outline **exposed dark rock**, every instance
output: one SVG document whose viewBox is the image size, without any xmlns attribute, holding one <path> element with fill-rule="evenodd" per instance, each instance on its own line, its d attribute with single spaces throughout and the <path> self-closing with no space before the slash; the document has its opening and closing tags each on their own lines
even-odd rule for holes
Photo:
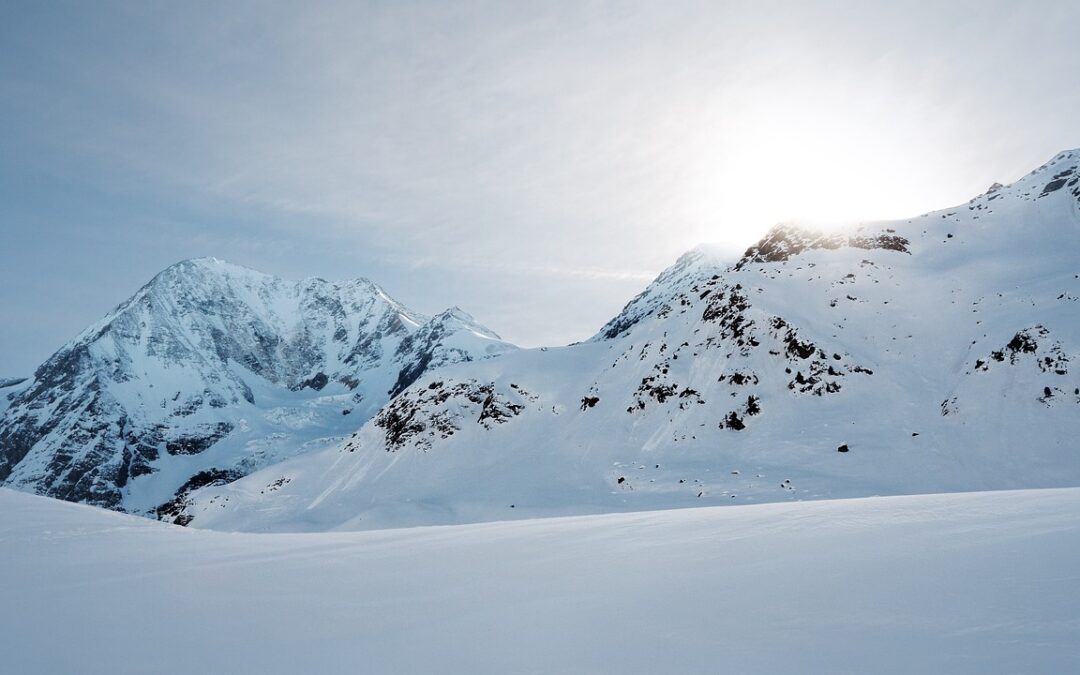
<svg viewBox="0 0 1080 675">
<path fill-rule="evenodd" d="M 722 383 L 726 381 L 735 386 L 754 385 L 759 384 L 759 377 L 753 372 L 746 373 L 740 372 L 734 372 L 728 375 L 721 375 L 717 380 Z"/>
<path fill-rule="evenodd" d="M 478 417 L 477 422 L 482 424 L 486 421 L 490 420 L 500 424 L 517 415 L 524 409 L 524 406 L 507 401 L 499 397 L 494 392 L 490 392 L 482 404 L 480 416 Z"/>
<path fill-rule="evenodd" d="M 402 399 L 398 399 L 385 408 L 376 418 L 376 424 L 385 430 L 385 437 L 388 450 L 399 448 L 411 437 L 425 430 L 425 425 L 420 421 L 415 419 L 419 408 L 413 405 L 409 405 Z"/>
<path fill-rule="evenodd" d="M 745 424 L 740 416 L 735 411 L 731 411 L 724 419 L 720 426 L 722 428 L 726 428 L 738 431 L 745 429 Z"/>
<path fill-rule="evenodd" d="M 1063 177 L 1058 179 L 1052 180 L 1045 185 L 1040 196 L 1044 196 L 1060 189 L 1066 185 L 1066 181 Z"/>
<path fill-rule="evenodd" d="M 321 391 L 329 382 L 329 378 L 324 372 L 318 372 L 317 374 L 299 383 L 293 390 L 301 390 L 307 388 L 317 391 Z"/>
<path fill-rule="evenodd" d="M 958 412 L 957 399 L 955 396 L 942 402 L 940 406 L 942 416 L 947 416 Z"/>
<path fill-rule="evenodd" d="M 758 396 L 750 395 L 747 399 L 745 407 L 746 414 L 752 416 L 759 414 L 761 410 Z"/>
<path fill-rule="evenodd" d="M 166 442 L 166 451 L 171 455 L 192 455 L 201 453 L 229 434 L 233 429 L 233 424 L 226 422 L 219 422 L 215 424 L 206 426 L 204 433 L 179 436 Z"/>
<path fill-rule="evenodd" d="M 1037 349 L 1037 344 L 1031 336 L 1024 331 L 1015 335 L 1006 346 L 1012 352 L 1034 353 Z"/>
<path fill-rule="evenodd" d="M 906 238 L 893 234 L 885 233 L 874 236 L 847 236 L 840 234 L 826 235 L 820 232 L 786 225 L 778 225 L 768 232 L 758 243 L 747 250 L 733 269 L 739 270 L 750 264 L 758 263 L 783 262 L 807 250 L 818 249 L 835 249 L 846 246 L 863 249 L 882 249 L 907 253 L 910 242 Z"/>
<path fill-rule="evenodd" d="M 471 380 L 457 383 L 433 382 L 426 387 L 408 390 L 391 401 L 374 419 L 374 424 L 384 430 L 387 450 L 394 451 L 410 443 L 423 450 L 429 449 L 436 438 L 448 438 L 461 429 L 460 423 L 467 410 L 479 407 L 476 421 L 486 428 L 505 423 L 525 410 L 524 404 L 511 399 L 516 398 L 521 401 L 534 401 L 538 399 L 516 385 L 511 390 L 512 394 L 507 395 L 497 391 L 494 383 L 480 384 Z"/>
<path fill-rule="evenodd" d="M 412 384 L 428 369 L 432 356 L 429 352 L 421 355 L 420 359 L 403 367 L 399 373 L 396 382 L 389 392 L 389 396 L 396 396 Z"/>
<path fill-rule="evenodd" d="M 189 479 L 177 490 L 173 499 L 161 505 L 155 509 L 155 514 L 158 519 L 168 521 L 181 526 L 187 526 L 193 520 L 193 516 L 184 512 L 190 504 L 187 498 L 190 493 L 205 486 L 227 484 L 244 476 L 243 472 L 233 469 L 212 468 L 198 472 Z M 289 479 L 280 479 L 285 482 Z"/>
</svg>

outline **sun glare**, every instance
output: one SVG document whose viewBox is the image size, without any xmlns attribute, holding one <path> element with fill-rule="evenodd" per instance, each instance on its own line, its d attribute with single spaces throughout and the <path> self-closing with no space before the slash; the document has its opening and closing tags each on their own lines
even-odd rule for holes
<svg viewBox="0 0 1080 675">
<path fill-rule="evenodd" d="M 731 124 L 730 136 L 714 139 L 697 159 L 698 175 L 688 191 L 685 215 L 699 239 L 730 247 L 745 247 L 776 223 L 794 222 L 822 229 L 833 229 L 864 221 L 900 218 L 921 212 L 931 206 L 920 201 L 920 173 L 903 146 L 902 137 L 883 137 L 880 128 L 854 128 L 843 118 L 822 116 L 765 115 Z"/>
</svg>

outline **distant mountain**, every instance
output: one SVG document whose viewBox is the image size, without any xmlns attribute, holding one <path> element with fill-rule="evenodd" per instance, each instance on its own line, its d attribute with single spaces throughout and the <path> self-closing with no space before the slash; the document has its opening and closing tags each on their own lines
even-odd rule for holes
<svg viewBox="0 0 1080 675">
<path fill-rule="evenodd" d="M 492 361 L 461 364 L 421 376 L 340 446 L 296 457 L 230 484 L 197 490 L 181 507 L 183 518 L 201 527 L 255 530 L 359 528 L 843 496 L 1080 485 L 1080 205 L 1080 151 L 1065 152 L 1011 186 L 997 185 L 964 205 L 905 220 L 871 223 L 842 231 L 817 232 L 793 226 L 777 226 L 736 261 L 724 261 L 703 247 L 685 254 L 586 343 L 563 348 L 520 351 Z"/>
<path fill-rule="evenodd" d="M 364 278 L 338 284 L 314 278 L 294 283 L 214 259 L 186 260 L 165 270 L 125 302 L 58 351 L 26 381 L 0 390 L 6 410 L 0 409 L 0 481 L 9 486 L 72 501 L 149 515 L 194 487 L 233 480 L 253 470 L 314 447 L 330 446 L 381 408 L 396 393 L 433 368 L 509 352 L 515 349 L 456 307 L 430 319 L 409 310 Z"/>
</svg>

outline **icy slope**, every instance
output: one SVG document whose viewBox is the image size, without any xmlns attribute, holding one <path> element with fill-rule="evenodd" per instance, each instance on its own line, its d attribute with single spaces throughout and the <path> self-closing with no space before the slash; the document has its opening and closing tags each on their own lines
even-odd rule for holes
<svg viewBox="0 0 1080 675">
<path fill-rule="evenodd" d="M 6 673 L 296 673 L 664 673 L 1066 673 L 1080 664 L 1080 489 L 828 501 L 701 509 L 375 532 L 298 535 L 229 534 L 187 529 L 0 489 L 0 626 Z"/>
<path fill-rule="evenodd" d="M 704 248 L 686 254 L 586 344 L 557 349 L 523 351 L 489 362 L 464 364 L 422 377 L 341 446 L 284 462 L 228 486 L 199 490 L 184 511 L 197 527 L 272 530 L 350 529 L 827 497 L 1080 485 L 1080 226 L 1080 152 L 1066 152 L 1009 187 L 996 186 L 967 204 L 907 220 L 865 224 L 847 231 L 816 233 L 789 226 L 777 227 L 733 265 L 722 264 Z"/>
<path fill-rule="evenodd" d="M 390 395 L 434 367 L 499 354 L 513 348 L 456 308 L 431 319 L 412 313 L 370 281 L 360 279 L 336 284 L 315 278 L 294 283 L 210 258 L 182 262 L 165 270 L 123 304 L 58 351 L 5 401 L 0 424 L 0 479 L 8 485 L 65 499 L 147 514 L 192 487 L 229 480 L 312 447 L 332 446 L 389 400 Z"/>
</svg>

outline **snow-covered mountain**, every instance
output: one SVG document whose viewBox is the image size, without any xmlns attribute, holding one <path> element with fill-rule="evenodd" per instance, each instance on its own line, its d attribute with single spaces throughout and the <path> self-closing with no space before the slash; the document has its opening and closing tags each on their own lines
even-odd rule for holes
<svg viewBox="0 0 1080 675">
<path fill-rule="evenodd" d="M 382 407 L 396 393 L 433 368 L 508 352 L 515 349 L 456 307 L 430 319 L 407 309 L 365 278 L 336 284 L 317 278 L 294 283 L 213 259 L 183 261 L 165 270 L 121 305 L 59 350 L 26 381 L 2 382 L 0 416 L 0 481 L 10 486 L 59 498 L 145 514 L 171 510 L 173 501 L 195 487 L 233 480 L 253 470 L 315 447 L 333 446 Z"/>
<path fill-rule="evenodd" d="M 183 505 L 183 519 L 201 527 L 252 530 L 346 529 L 845 496 L 1080 485 L 1080 365 L 1080 151 L 1065 152 L 1010 186 L 995 185 L 966 204 L 902 221 L 869 223 L 845 230 L 818 232 L 780 225 L 732 264 L 703 249 L 688 252 L 588 342 L 563 348 L 519 351 L 499 359 L 457 365 L 420 377 L 340 446 L 299 456 L 230 484 L 197 490 Z"/>
</svg>

